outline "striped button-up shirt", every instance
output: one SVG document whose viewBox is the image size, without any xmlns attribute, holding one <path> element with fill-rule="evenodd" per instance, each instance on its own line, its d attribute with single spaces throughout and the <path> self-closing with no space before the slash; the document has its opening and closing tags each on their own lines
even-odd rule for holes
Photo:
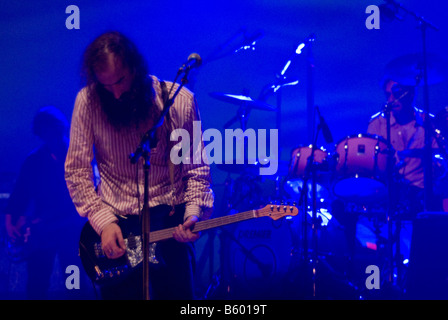
<svg viewBox="0 0 448 320">
<path fill-rule="evenodd" d="M 95 231 L 100 235 L 105 226 L 117 220 L 116 214 L 127 215 L 140 213 L 143 207 L 144 181 L 143 158 L 136 164 L 132 164 L 129 158 L 139 144 L 143 136 L 153 125 L 152 121 L 120 130 L 115 129 L 109 122 L 106 115 L 97 104 L 87 103 L 87 88 L 83 88 L 77 95 L 73 112 L 70 135 L 70 143 L 65 165 L 65 177 L 70 194 L 79 214 L 88 218 Z M 177 96 L 169 112 L 170 117 L 157 131 L 158 142 L 156 148 L 151 149 L 150 156 L 149 191 L 149 207 L 163 204 L 174 205 L 186 203 L 184 219 L 193 214 L 203 219 L 210 217 L 213 205 L 214 197 L 211 187 L 210 167 L 202 161 L 198 164 L 193 161 L 172 166 L 172 171 L 168 163 L 170 159 L 170 148 L 175 142 L 170 142 L 170 134 L 173 129 L 180 128 L 187 130 L 191 137 L 191 145 L 193 149 L 193 121 L 199 121 L 199 113 L 194 95 L 184 87 Z M 159 113 L 163 109 L 162 92 L 158 78 L 152 77 L 156 104 Z M 96 159 L 100 180 L 99 185 L 95 186 L 92 164 Z M 197 147 L 203 149 L 202 140 Z M 167 88 L 172 84 L 167 82 Z"/>
<path fill-rule="evenodd" d="M 409 153 L 413 150 L 423 150 L 425 146 L 424 113 L 421 110 L 415 109 L 415 119 L 406 124 L 401 125 L 397 122 L 392 113 L 390 119 L 390 126 L 391 144 L 396 153 L 395 155 L 399 169 L 400 175 L 411 185 L 420 188 L 424 188 L 424 173 L 422 153 Z M 371 119 L 369 123 L 367 133 L 381 136 L 387 140 L 387 121 L 384 113 L 376 113 Z M 432 138 L 432 148 L 437 148 L 437 142 Z M 409 155 L 402 156 L 407 150 Z"/>
</svg>

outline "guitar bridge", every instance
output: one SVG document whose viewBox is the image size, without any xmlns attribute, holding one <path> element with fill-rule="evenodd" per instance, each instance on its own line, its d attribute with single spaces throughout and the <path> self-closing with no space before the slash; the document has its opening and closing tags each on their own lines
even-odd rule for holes
<svg viewBox="0 0 448 320">
<path fill-rule="evenodd" d="M 95 256 L 98 258 L 106 258 L 104 251 L 103 252 L 101 243 L 94 243 L 93 247 Z"/>
</svg>

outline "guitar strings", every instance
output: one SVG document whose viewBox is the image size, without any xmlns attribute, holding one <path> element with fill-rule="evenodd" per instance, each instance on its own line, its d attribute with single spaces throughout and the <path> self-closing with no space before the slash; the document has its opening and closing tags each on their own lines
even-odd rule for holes
<svg viewBox="0 0 448 320">
<path fill-rule="evenodd" d="M 241 221 L 247 220 L 254 217 L 254 211 L 248 211 L 237 214 L 201 221 L 196 223 L 195 227 L 193 231 L 196 232 L 216 227 L 233 223 Z M 172 238 L 175 227 L 157 231 L 155 231 L 150 233 L 150 242 L 155 242 Z"/>
</svg>

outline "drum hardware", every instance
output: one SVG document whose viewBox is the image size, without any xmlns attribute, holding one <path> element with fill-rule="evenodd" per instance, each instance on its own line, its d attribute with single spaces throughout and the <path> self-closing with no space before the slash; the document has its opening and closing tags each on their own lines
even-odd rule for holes
<svg viewBox="0 0 448 320">
<path fill-rule="evenodd" d="M 319 161 L 323 164 L 325 153 L 322 149 L 317 148 L 317 142 L 320 132 L 326 131 L 324 138 L 327 139 L 332 135 L 328 134 L 329 129 L 319 111 L 317 106 L 314 107 L 319 116 L 319 123 L 313 138 L 313 144 L 310 145 L 308 149 L 302 149 L 309 151 L 309 156 L 305 157 L 306 163 L 303 175 L 303 183 L 299 198 L 299 206 L 303 206 L 305 208 L 304 212 L 308 212 L 308 208 L 311 208 L 311 228 L 312 232 L 311 243 L 311 253 L 309 256 L 307 233 L 308 235 L 308 214 L 304 214 L 302 227 L 303 237 L 303 249 L 305 261 L 311 261 L 312 278 L 312 294 L 313 298 L 316 298 L 318 294 L 317 282 L 318 272 L 318 228 L 322 222 L 322 218 L 318 216 L 317 205 L 317 173 L 319 169 Z M 298 167 L 302 156 L 300 153 L 296 155 L 297 159 L 293 157 L 292 161 L 295 161 L 293 167 L 297 164 Z M 309 200 L 308 195 L 311 190 L 311 196 Z M 310 199 L 311 201 L 311 205 L 307 204 Z M 316 155 L 320 155 L 320 159 L 316 156 Z M 310 182 L 311 188 L 309 188 L 309 180 Z"/>
<path fill-rule="evenodd" d="M 235 164 L 234 160 L 231 164 L 218 164 L 217 167 L 221 170 L 227 172 L 227 177 L 225 183 L 225 197 L 223 205 L 223 214 L 229 214 L 237 208 L 254 207 L 261 201 L 262 193 L 259 185 L 260 179 L 259 170 L 262 165 L 257 161 L 244 161 L 244 164 Z M 217 92 L 209 93 L 213 98 L 239 106 L 236 115 L 224 124 L 224 128 L 228 128 L 235 122 L 239 120 L 241 129 L 245 131 L 247 127 L 248 117 L 252 109 L 267 111 L 276 111 L 276 108 L 263 101 L 252 99 L 249 95 L 249 91 L 245 88 L 241 95 L 236 95 Z M 222 249 L 220 253 L 222 264 L 219 277 L 215 275 L 211 280 L 211 290 L 215 290 L 218 285 L 226 287 L 226 295 L 233 291 L 232 284 L 232 277 L 229 263 L 231 255 L 229 251 L 230 246 L 234 241 L 229 232 L 223 232 L 220 238 Z M 249 255 L 249 261 L 259 267 L 263 274 L 267 274 L 268 267 L 256 260 L 253 255 Z M 230 174 L 237 174 L 241 176 L 234 180 Z M 250 253 L 241 246 L 240 247 L 243 253 Z M 280 190 L 276 186 L 276 194 Z M 276 179 L 276 185 L 280 182 Z"/>
<path fill-rule="evenodd" d="M 304 177 L 306 173 L 309 158 L 314 149 L 314 156 L 315 165 L 318 167 L 319 171 L 328 171 L 328 166 L 327 162 L 328 152 L 322 147 L 313 149 L 313 145 L 309 145 L 307 146 L 300 146 L 292 151 L 291 156 L 288 174 L 288 178 L 296 179 L 300 179 Z"/>
<path fill-rule="evenodd" d="M 297 84 L 299 80 L 286 78 L 284 74 L 287 69 L 287 67 L 282 69 L 282 71 L 276 78 L 274 82 L 264 87 L 258 99 L 254 99 L 249 96 L 248 90 L 244 90 L 242 94 L 238 95 L 216 92 L 209 93 L 213 98 L 240 106 L 237 112 L 237 115 L 225 123 L 224 127 L 227 128 L 235 122 L 239 120 L 242 131 L 246 129 L 249 113 L 253 109 L 267 111 L 276 111 L 276 126 L 279 136 L 281 136 L 281 89 L 286 86 L 292 86 Z M 228 165 L 217 166 L 230 174 L 231 173 L 242 173 L 251 175 L 255 169 L 258 169 L 258 165 L 238 166 L 229 167 Z M 276 94 L 276 99 L 277 105 L 274 107 L 265 102 L 272 94 Z M 275 193 L 278 198 L 281 189 L 279 185 L 282 182 L 276 177 L 276 189 Z M 234 205 L 231 198 L 227 205 L 227 210 L 230 210 Z M 307 41 L 308 42 L 314 41 L 314 38 L 310 37 Z M 291 62 L 287 63 L 287 64 L 288 68 Z M 256 171 L 255 175 L 259 175 Z"/>
<path fill-rule="evenodd" d="M 300 204 L 303 204 L 305 195 L 310 200 L 312 200 L 312 184 L 309 180 L 306 187 L 304 187 L 305 182 L 304 179 L 307 173 L 310 156 L 313 151 L 313 145 L 309 145 L 307 146 L 300 146 L 292 151 L 287 178 L 283 186 L 284 190 L 289 197 L 295 200 Z M 322 147 L 314 149 L 314 164 L 318 172 L 318 181 L 316 184 L 316 188 L 317 206 L 319 207 L 317 210 L 317 217 L 321 222 L 319 223 L 323 226 L 327 225 L 329 220 L 331 220 L 331 215 L 323 205 L 330 197 L 329 191 L 320 180 L 321 173 L 325 174 L 329 172 L 329 166 L 327 162 L 328 152 Z M 306 212 L 308 212 L 309 218 L 312 218 L 312 208 L 308 204 Z"/>
</svg>

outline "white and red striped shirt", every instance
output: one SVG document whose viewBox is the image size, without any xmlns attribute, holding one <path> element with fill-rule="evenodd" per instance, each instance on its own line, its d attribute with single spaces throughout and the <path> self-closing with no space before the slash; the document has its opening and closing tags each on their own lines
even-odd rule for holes
<svg viewBox="0 0 448 320">
<path fill-rule="evenodd" d="M 136 164 L 132 164 L 128 156 L 134 152 L 144 134 L 153 126 L 152 119 L 142 124 L 117 131 L 110 123 L 99 105 L 87 103 L 87 88 L 83 88 L 77 95 L 72 118 L 70 137 L 70 143 L 65 165 L 65 177 L 70 194 L 79 214 L 88 218 L 93 228 L 100 234 L 106 225 L 117 220 L 116 214 L 127 215 L 140 213 L 143 205 L 144 181 L 143 158 Z M 169 157 L 169 136 L 173 128 L 184 128 L 193 137 L 193 121 L 199 121 L 199 113 L 194 95 L 184 87 L 179 93 L 170 109 L 170 122 L 165 120 L 163 126 L 157 130 L 158 143 L 156 148 L 151 149 L 150 156 L 149 191 L 149 207 L 163 204 L 174 205 L 186 203 L 185 219 L 192 214 L 204 219 L 209 218 L 213 206 L 214 196 L 211 186 L 210 167 L 202 161 L 198 164 L 184 164 L 174 165 L 174 180 L 170 180 Z M 156 105 L 160 113 L 163 107 L 160 82 L 152 76 Z M 96 191 L 92 166 L 94 157 L 98 166 L 100 181 Z M 172 83 L 167 82 L 169 89 Z M 175 92 L 177 83 L 172 91 Z M 203 148 L 202 142 L 199 148 Z"/>
</svg>

